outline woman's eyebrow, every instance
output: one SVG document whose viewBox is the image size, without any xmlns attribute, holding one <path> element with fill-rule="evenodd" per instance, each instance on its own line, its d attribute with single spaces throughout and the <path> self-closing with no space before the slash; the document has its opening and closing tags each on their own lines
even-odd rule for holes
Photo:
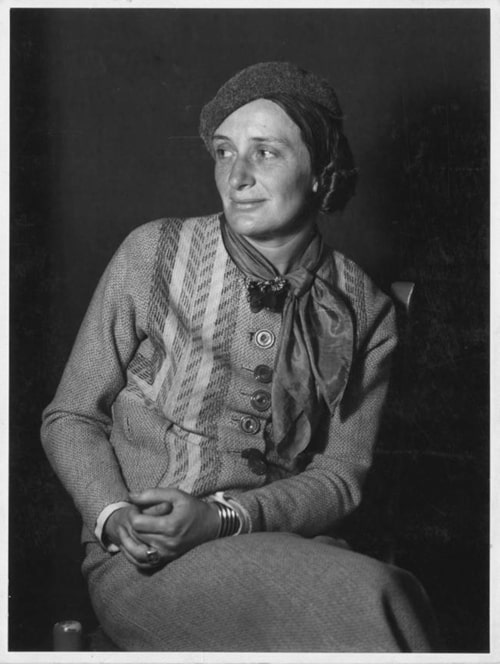
<svg viewBox="0 0 500 664">
<path fill-rule="evenodd" d="M 280 138 L 275 136 L 269 135 L 271 136 L 261 136 L 253 137 L 250 139 L 254 142 L 263 143 L 277 143 L 285 146 L 289 146 L 290 144 L 288 140 L 284 138 Z"/>
<path fill-rule="evenodd" d="M 287 139 L 281 138 L 274 136 L 270 135 L 268 136 L 259 136 L 251 137 L 250 140 L 256 143 L 278 143 L 287 146 L 291 145 Z M 212 139 L 213 141 L 218 140 L 224 140 L 231 141 L 232 139 L 227 136 L 219 134 L 215 134 Z"/>
</svg>

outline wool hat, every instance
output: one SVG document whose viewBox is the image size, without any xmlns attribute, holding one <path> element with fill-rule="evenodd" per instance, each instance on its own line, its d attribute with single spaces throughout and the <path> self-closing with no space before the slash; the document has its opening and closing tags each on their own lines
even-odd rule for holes
<svg viewBox="0 0 500 664">
<path fill-rule="evenodd" d="M 213 99 L 204 106 L 201 112 L 200 119 L 199 132 L 207 148 L 211 150 L 212 135 L 223 120 L 238 108 L 254 100 L 270 94 L 284 93 L 300 97 L 305 97 L 325 107 L 333 113 L 338 119 L 342 119 L 342 112 L 335 92 L 328 81 L 289 62 L 263 62 L 251 66 L 242 70 L 235 75 L 222 85 Z"/>
</svg>

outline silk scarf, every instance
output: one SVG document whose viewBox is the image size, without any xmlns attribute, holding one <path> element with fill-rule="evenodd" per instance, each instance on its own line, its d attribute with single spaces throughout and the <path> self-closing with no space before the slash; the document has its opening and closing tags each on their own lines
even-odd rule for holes
<svg viewBox="0 0 500 664">
<path fill-rule="evenodd" d="M 307 448 L 318 424 L 333 414 L 342 397 L 349 375 L 353 350 L 354 327 L 351 311 L 332 283 L 323 277 L 331 271 L 326 269 L 328 260 L 332 263 L 331 254 L 324 246 L 320 234 L 316 232 L 300 257 L 287 274 L 281 276 L 272 264 L 242 236 L 234 233 L 222 214 L 220 221 L 222 238 L 228 254 L 245 277 L 250 295 L 257 290 L 260 282 L 267 291 L 277 290 L 277 301 L 282 300 L 282 323 L 279 337 L 271 390 L 272 418 L 272 436 L 281 457 L 292 459 Z"/>
</svg>

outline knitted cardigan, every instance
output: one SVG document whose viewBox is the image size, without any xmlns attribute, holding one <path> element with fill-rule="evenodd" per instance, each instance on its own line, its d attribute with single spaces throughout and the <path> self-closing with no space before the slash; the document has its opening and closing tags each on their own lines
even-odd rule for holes
<svg viewBox="0 0 500 664">
<path fill-rule="evenodd" d="M 393 304 L 352 261 L 334 251 L 325 269 L 352 309 L 355 330 L 354 351 L 349 380 L 340 404 L 330 419 L 320 423 L 307 450 L 289 462 L 278 456 L 272 440 L 270 389 L 256 368 L 273 367 L 281 320 L 280 313 L 250 311 L 243 276 L 229 257 L 222 242 L 218 215 L 208 217 L 159 220 L 139 227 L 126 238 L 108 266 L 93 297 L 53 401 L 43 412 L 42 441 L 50 462 L 75 501 L 84 521 L 84 540 L 91 541 L 98 516 L 110 504 L 127 499 L 128 492 L 155 486 L 172 486 L 202 498 L 224 490 L 247 510 L 254 530 L 281 530 L 313 536 L 330 530 L 359 503 L 363 480 L 369 468 L 388 379 L 390 359 L 396 340 Z"/>
</svg>

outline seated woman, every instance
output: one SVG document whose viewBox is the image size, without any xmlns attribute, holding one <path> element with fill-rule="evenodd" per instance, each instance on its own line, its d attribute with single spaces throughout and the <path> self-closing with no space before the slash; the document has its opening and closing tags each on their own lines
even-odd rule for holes
<svg viewBox="0 0 500 664">
<path fill-rule="evenodd" d="M 123 650 L 316 651 L 347 652 L 432 651 L 436 646 L 433 618 L 424 591 L 409 573 L 336 545 L 335 528 L 360 503 L 362 483 L 370 466 L 396 338 L 393 304 L 353 262 L 324 245 L 316 228 L 318 214 L 342 208 L 354 191 L 355 173 L 335 93 L 326 81 L 289 63 L 259 63 L 233 76 L 201 111 L 200 134 L 215 161 L 215 178 L 224 213 L 189 219 L 162 219 L 137 228 L 121 245 L 102 278 L 83 323 L 54 400 L 45 410 L 41 436 L 47 455 L 82 514 L 86 552 L 83 568 L 94 609 L 106 633 Z"/>
</svg>

